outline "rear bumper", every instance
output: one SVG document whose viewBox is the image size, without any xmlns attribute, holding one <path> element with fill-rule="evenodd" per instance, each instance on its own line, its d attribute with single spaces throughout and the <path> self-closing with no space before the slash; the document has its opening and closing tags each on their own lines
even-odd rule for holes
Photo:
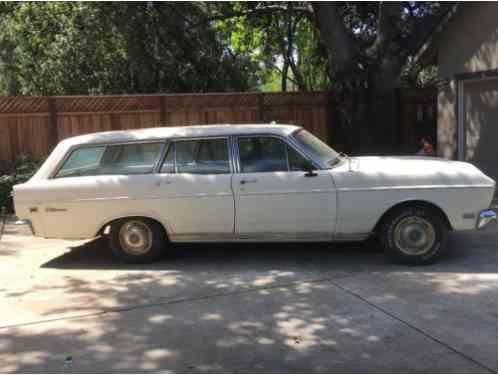
<svg viewBox="0 0 498 375">
<path fill-rule="evenodd" d="M 36 234 L 34 230 L 33 224 L 32 224 L 31 220 L 19 220 L 15 222 L 14 221 L 14 225 L 26 225 L 28 226 L 30 230 L 32 235 L 35 236 L 36 236 Z"/>
<path fill-rule="evenodd" d="M 477 229 L 481 229 L 483 228 L 487 225 L 492 222 L 496 222 L 497 220 L 497 215 L 495 211 L 490 209 L 486 210 L 484 210 L 479 213 L 479 216 L 477 221 L 476 226 Z"/>
</svg>

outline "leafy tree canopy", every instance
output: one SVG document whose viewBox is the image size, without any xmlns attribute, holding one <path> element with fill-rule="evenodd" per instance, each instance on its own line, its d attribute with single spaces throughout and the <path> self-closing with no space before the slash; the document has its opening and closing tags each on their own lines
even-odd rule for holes
<svg viewBox="0 0 498 375">
<path fill-rule="evenodd" d="M 407 58 L 434 23 L 449 7 L 438 2 L 362 3 L 259 2 L 105 3 L 30 3 L 2 3 L 0 7 L 0 93 L 14 95 L 149 93 L 156 92 L 196 92 L 264 89 L 268 90 L 323 90 L 337 87 L 353 75 L 357 82 L 384 76 L 380 66 L 395 65 L 396 84 L 418 84 L 420 75 L 430 80 L 431 74 L 418 75 L 421 67 L 407 62 Z"/>
<path fill-rule="evenodd" d="M 52 95 L 174 92 L 243 91 L 256 87 L 261 81 L 257 63 L 251 56 L 251 51 L 238 51 L 237 55 L 233 54 L 229 41 L 216 25 L 208 21 L 209 7 L 201 3 L 71 3 L 67 2 L 51 3 L 0 3 L 0 92 L 9 95 Z"/>
</svg>

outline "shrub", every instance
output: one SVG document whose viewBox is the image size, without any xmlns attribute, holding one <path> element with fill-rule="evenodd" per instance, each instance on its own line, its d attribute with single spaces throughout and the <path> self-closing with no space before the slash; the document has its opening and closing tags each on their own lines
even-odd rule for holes
<svg viewBox="0 0 498 375">
<path fill-rule="evenodd" d="M 9 174 L 0 175 L 0 207 L 6 207 L 8 212 L 13 212 L 13 206 L 11 196 L 13 186 L 25 182 L 31 178 L 39 168 L 44 161 L 35 158 L 29 155 L 19 155 L 14 164 L 14 171 Z"/>
</svg>

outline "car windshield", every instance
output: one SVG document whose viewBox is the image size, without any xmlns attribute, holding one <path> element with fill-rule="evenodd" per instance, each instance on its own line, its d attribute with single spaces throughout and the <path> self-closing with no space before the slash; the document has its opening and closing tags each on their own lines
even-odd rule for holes
<svg viewBox="0 0 498 375">
<path fill-rule="evenodd" d="M 325 143 L 315 136 L 307 131 L 303 129 L 298 129 L 293 135 L 297 142 L 301 145 L 303 149 L 313 157 L 313 159 L 319 159 L 322 165 L 326 165 L 330 168 L 342 159 L 339 154 Z"/>
</svg>

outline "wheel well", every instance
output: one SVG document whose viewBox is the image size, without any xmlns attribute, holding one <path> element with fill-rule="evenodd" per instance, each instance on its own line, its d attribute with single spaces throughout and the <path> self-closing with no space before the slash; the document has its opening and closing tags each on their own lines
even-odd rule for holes
<svg viewBox="0 0 498 375">
<path fill-rule="evenodd" d="M 423 207 L 429 208 L 435 212 L 440 215 L 440 216 L 447 225 L 449 230 L 453 229 L 449 220 L 445 212 L 441 208 L 434 204 L 430 202 L 419 200 L 410 200 L 412 201 L 407 201 L 399 203 L 389 208 L 381 217 L 376 224 L 373 231 L 375 233 L 377 232 L 380 226 L 387 216 L 392 212 L 402 207 L 418 206 L 418 207 L 422 206 Z"/>
<path fill-rule="evenodd" d="M 169 239 L 167 230 L 165 226 L 162 223 L 155 219 L 150 217 L 144 216 L 126 216 L 124 217 L 116 218 L 108 222 L 101 227 L 97 233 L 97 237 L 104 234 L 108 234 L 106 232 L 108 227 L 110 227 L 114 223 L 121 220 L 125 219 L 129 219 L 136 218 L 145 219 L 153 221 L 159 225 L 163 228 L 166 239 Z"/>
</svg>

